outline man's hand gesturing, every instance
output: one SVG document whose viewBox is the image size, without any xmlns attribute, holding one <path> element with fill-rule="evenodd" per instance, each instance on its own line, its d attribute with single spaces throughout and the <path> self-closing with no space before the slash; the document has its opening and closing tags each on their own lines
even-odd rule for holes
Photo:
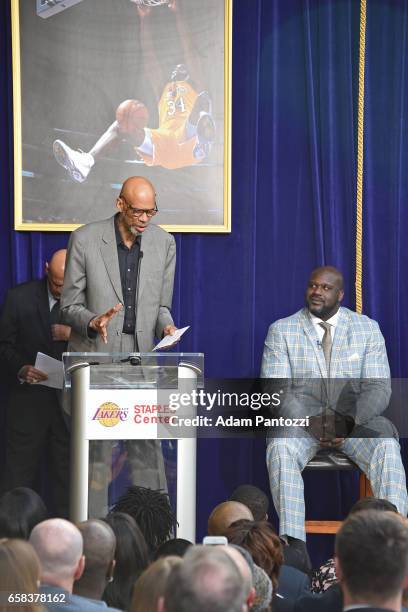
<svg viewBox="0 0 408 612">
<path fill-rule="evenodd" d="M 99 315 L 90 321 L 89 327 L 98 333 L 101 337 L 104 343 L 107 344 L 107 328 L 110 321 L 117 313 L 122 308 L 122 304 L 118 303 L 113 307 L 103 314 Z"/>
</svg>

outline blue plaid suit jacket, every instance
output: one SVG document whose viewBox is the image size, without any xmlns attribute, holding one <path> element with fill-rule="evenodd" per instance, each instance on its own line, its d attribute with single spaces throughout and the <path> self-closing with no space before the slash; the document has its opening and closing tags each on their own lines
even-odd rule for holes
<svg viewBox="0 0 408 612">
<path fill-rule="evenodd" d="M 359 385 L 359 396 L 354 417 L 356 424 L 367 423 L 372 417 L 380 415 L 388 405 L 391 393 L 390 373 L 384 339 L 377 323 L 366 316 L 358 314 L 341 306 L 333 341 L 330 365 L 330 379 L 353 380 L 352 384 Z M 317 413 L 310 410 L 304 395 L 311 395 L 309 379 L 327 379 L 328 375 L 324 353 L 306 307 L 293 315 L 277 321 L 270 326 L 265 342 L 261 372 L 261 378 L 270 378 L 289 379 L 293 380 L 291 400 L 285 403 L 285 416 L 296 416 Z"/>
</svg>

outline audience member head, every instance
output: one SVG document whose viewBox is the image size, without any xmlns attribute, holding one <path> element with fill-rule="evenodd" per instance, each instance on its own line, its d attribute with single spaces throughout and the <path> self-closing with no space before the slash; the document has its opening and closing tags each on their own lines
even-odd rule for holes
<svg viewBox="0 0 408 612">
<path fill-rule="evenodd" d="M 17 539 L 9 539 L 5 538 L 0 540 L 0 592 L 4 593 L 38 593 L 41 569 L 39 560 L 32 546 L 28 542 Z M 24 612 L 32 612 L 43 609 L 35 604 L 26 604 L 20 606 L 15 604 L 7 606 L 4 601 L 1 607 L 1 611 Z"/>
<path fill-rule="evenodd" d="M 121 496 L 113 508 L 113 512 L 123 512 L 128 514 L 134 519 L 144 535 L 149 551 L 151 558 L 159 546 L 167 540 L 171 538 L 177 524 L 177 521 L 171 508 L 168 495 L 162 491 L 136 486 L 131 486 L 125 494 Z"/>
<path fill-rule="evenodd" d="M 283 562 L 283 552 L 282 545 L 279 538 L 270 524 L 264 521 L 257 521 L 240 520 L 231 525 L 225 533 L 230 544 L 236 544 L 241 546 L 249 551 L 255 563 L 265 571 L 272 581 L 273 589 L 276 590 L 280 569 Z"/>
<path fill-rule="evenodd" d="M 245 560 L 251 572 L 253 588 L 253 597 L 250 595 L 247 599 L 247 603 L 252 612 L 260 612 L 269 611 L 273 593 L 273 589 L 271 580 L 264 570 L 255 564 L 250 553 L 244 548 L 238 545 L 230 544 L 225 549 L 234 549 L 240 553 Z"/>
<path fill-rule="evenodd" d="M 253 521 L 253 516 L 251 510 L 245 505 L 239 502 L 233 501 L 226 501 L 216 506 L 211 513 L 208 520 L 208 534 L 211 536 L 216 536 L 225 535 L 225 533 L 231 524 L 241 519 L 245 519 L 249 521 Z"/>
<path fill-rule="evenodd" d="M 270 612 L 273 593 L 273 587 L 271 579 L 261 567 L 255 565 L 255 576 L 254 580 L 255 596 L 251 612 Z"/>
<path fill-rule="evenodd" d="M 115 558 L 116 539 L 115 535 L 111 527 L 105 521 L 94 519 L 90 519 L 77 525 L 83 539 L 83 551 L 85 558 L 85 568 L 81 577 L 74 585 L 74 593 L 84 597 L 97 600 L 101 599 L 107 583 L 112 581 L 115 565 L 114 556 Z"/>
<path fill-rule="evenodd" d="M 272 583 L 271 580 L 264 570 L 255 564 L 250 553 L 244 548 L 235 544 L 229 544 L 228 549 L 233 548 L 240 552 L 246 561 L 251 571 L 252 577 L 252 582 L 254 590 L 254 597 L 250 606 L 251 612 L 256 612 L 269 611 L 273 593 Z"/>
<path fill-rule="evenodd" d="M 142 574 L 138 579 L 134 587 L 132 601 L 130 608 L 131 612 L 157 612 L 158 603 L 160 598 L 164 596 L 165 587 L 172 568 L 182 562 L 182 558 L 175 556 L 167 556 L 159 559 L 152 563 Z"/>
<path fill-rule="evenodd" d="M 403 588 L 406 584 L 408 572 L 408 528 L 401 518 L 390 512 L 381 512 L 373 510 L 355 513 L 348 517 L 337 534 L 335 547 L 336 559 L 336 570 L 343 592 L 345 607 L 360 604 L 368 604 L 374 607 L 394 609 L 400 609 L 402 592 Z"/>
<path fill-rule="evenodd" d="M 262 490 L 255 486 L 249 484 L 245 484 L 237 487 L 233 492 L 229 498 L 229 501 L 234 501 L 239 502 L 247 506 L 251 512 L 255 521 L 268 520 L 269 501 L 268 497 Z"/>
<path fill-rule="evenodd" d="M 44 503 L 41 498 L 36 492 L 29 488 L 23 487 L 18 487 L 3 494 L 0 499 L 0 537 L 17 538 L 28 540 L 31 531 L 35 525 L 43 521 L 47 518 L 47 511 Z"/>
<path fill-rule="evenodd" d="M 65 248 L 57 251 L 53 254 L 49 263 L 46 263 L 45 268 L 49 289 L 54 298 L 59 300 L 61 296 L 63 287 L 64 280 L 66 256 L 67 252 Z"/>
<path fill-rule="evenodd" d="M 253 572 L 254 564 L 252 558 L 250 561 L 250 553 L 241 547 L 238 547 L 234 545 L 222 546 L 219 548 L 228 554 L 237 566 L 240 573 L 245 594 L 245 601 L 248 607 L 251 608 L 255 598 L 255 589 L 253 583 Z"/>
<path fill-rule="evenodd" d="M 173 538 L 163 543 L 157 550 L 155 554 L 155 559 L 158 559 L 162 557 L 171 556 L 183 557 L 188 548 L 194 544 L 188 540 L 180 538 Z"/>
<path fill-rule="evenodd" d="M 163 612 L 205 612 L 209 611 L 214 612 L 241 612 L 247 610 L 245 599 L 246 595 L 241 575 L 236 564 L 227 553 L 218 547 L 200 546 L 194 546 L 187 551 L 181 563 L 173 568 L 167 581 L 164 596 L 159 602 L 158 611 Z"/>
<path fill-rule="evenodd" d="M 134 583 L 140 575 L 147 567 L 149 562 L 149 557 L 146 543 L 141 531 L 132 517 L 125 513 L 119 512 L 111 512 L 104 520 L 112 529 L 116 537 L 116 542 L 114 580 L 107 584 L 103 596 L 103 600 L 110 606 L 125 610 L 129 609 Z"/>
<path fill-rule="evenodd" d="M 373 497 L 365 497 L 358 500 L 352 507 L 349 513 L 349 515 L 362 511 L 367 510 L 388 511 L 398 513 L 397 507 L 392 503 L 385 499 Z"/>
<path fill-rule="evenodd" d="M 84 568 L 83 545 L 82 536 L 79 530 L 71 523 L 63 519 L 54 518 L 42 522 L 35 526 L 30 535 L 30 542 L 36 551 L 42 567 L 41 580 L 42 584 L 59 587 L 72 593 L 73 583 L 81 577 Z"/>
</svg>

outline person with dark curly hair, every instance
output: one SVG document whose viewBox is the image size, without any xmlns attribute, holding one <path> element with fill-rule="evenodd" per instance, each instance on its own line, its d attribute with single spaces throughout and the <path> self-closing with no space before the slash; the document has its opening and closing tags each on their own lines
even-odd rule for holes
<svg viewBox="0 0 408 612">
<path fill-rule="evenodd" d="M 160 490 L 153 490 L 148 488 L 137 486 L 131 486 L 124 495 L 119 498 L 112 511 L 113 513 L 120 512 L 125 512 L 131 516 L 139 527 L 146 541 L 149 551 L 150 557 L 152 557 L 159 546 L 172 537 L 177 525 L 176 518 L 171 508 L 168 494 Z"/>
</svg>

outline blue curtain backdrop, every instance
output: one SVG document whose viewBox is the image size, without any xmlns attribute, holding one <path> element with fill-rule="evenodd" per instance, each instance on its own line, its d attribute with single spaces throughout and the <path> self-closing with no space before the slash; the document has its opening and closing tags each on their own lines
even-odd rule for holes
<svg viewBox="0 0 408 612">
<path fill-rule="evenodd" d="M 178 261 L 174 300 L 175 321 L 192 326 L 182 345 L 183 350 L 205 352 L 207 377 L 249 377 L 258 375 L 264 339 L 269 323 L 302 307 L 304 288 L 311 268 L 330 263 L 342 269 L 346 279 L 345 305 L 354 308 L 357 101 L 360 3 L 352 0 L 234 0 L 233 31 L 232 217 L 231 235 L 177 235 Z M 407 149 L 407 1 L 369 0 L 367 21 L 364 194 L 364 312 L 378 320 L 386 338 L 393 376 L 408 375 L 407 349 L 408 291 L 403 275 L 407 266 Z M 0 122 L 1 262 L 0 300 L 11 285 L 42 275 L 44 261 L 55 249 L 66 246 L 68 234 L 13 231 L 12 93 L 10 13 L 8 2 L 0 3 L 1 38 L 0 83 L 2 92 Z M 199 442 L 198 469 L 198 535 L 203 536 L 209 511 L 239 484 L 249 481 L 268 490 L 264 441 L 203 440 Z M 308 518 L 342 518 L 358 495 L 355 475 L 305 476 Z M 332 542 L 313 542 L 316 562 L 330 555 Z"/>
</svg>

